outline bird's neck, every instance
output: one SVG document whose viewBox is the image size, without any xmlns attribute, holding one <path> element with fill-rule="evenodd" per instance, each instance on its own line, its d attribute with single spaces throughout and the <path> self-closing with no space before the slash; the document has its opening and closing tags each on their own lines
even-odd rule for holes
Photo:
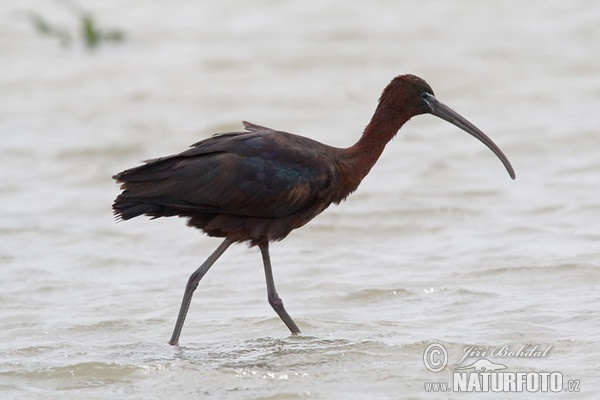
<svg viewBox="0 0 600 400">
<path fill-rule="evenodd" d="M 339 193 L 337 197 L 343 199 L 357 188 L 362 180 L 367 175 L 382 153 L 386 145 L 395 135 L 405 121 L 393 123 L 380 123 L 374 118 L 365 129 L 361 137 L 355 144 L 348 148 L 344 149 L 343 162 L 338 171 L 340 178 L 344 181 L 341 187 L 345 188 L 343 193 Z"/>
<path fill-rule="evenodd" d="M 379 158 L 388 142 L 396 135 L 398 131 L 405 121 L 389 121 L 373 118 L 366 127 L 361 137 L 354 145 L 349 148 L 350 158 L 358 170 L 361 180 L 365 177 Z"/>
</svg>

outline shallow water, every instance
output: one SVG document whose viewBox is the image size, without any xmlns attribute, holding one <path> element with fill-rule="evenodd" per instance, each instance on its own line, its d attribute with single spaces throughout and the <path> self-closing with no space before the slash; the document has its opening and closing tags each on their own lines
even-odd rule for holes
<svg viewBox="0 0 600 400">
<path fill-rule="evenodd" d="M 425 393 L 425 382 L 452 381 L 453 365 L 470 345 L 489 350 L 486 358 L 506 366 L 508 371 L 559 371 L 566 380 L 580 380 L 580 393 L 553 394 L 558 398 L 596 398 L 599 374 L 600 188 L 599 138 L 600 58 L 599 3 L 591 1 L 463 2 L 458 3 L 374 1 L 356 6 L 343 2 L 187 2 L 131 1 L 80 2 L 104 27 L 124 29 L 127 40 L 87 52 L 79 42 L 68 48 L 35 32 L 22 12 L 31 9 L 57 24 L 75 29 L 75 12 L 61 3 L 8 0 L 0 4 L 0 149 L 2 181 L 0 201 L 0 344 L 0 396 L 5 398 L 200 398 L 452 398 L 452 393 Z M 304 333 L 293 338 L 267 304 L 260 256 L 256 250 L 233 245 L 206 276 L 197 291 L 178 347 L 167 346 L 187 277 L 219 243 L 188 228 L 180 219 L 113 221 L 110 205 L 119 191 L 110 176 L 145 159 L 175 153 L 213 133 L 241 129 L 241 119 L 302 134 L 338 146 L 353 144 L 368 121 L 382 89 L 394 75 L 411 72 L 430 82 L 439 99 L 460 112 L 492 137 L 512 161 L 518 176 L 514 182 L 489 150 L 458 129 L 427 115 L 408 122 L 354 195 L 272 247 L 275 281 L 287 308 Z M 449 356 L 449 365 L 439 374 L 426 370 L 422 356 L 430 343 L 444 344 Z M 527 344 L 552 349 L 543 357 L 490 357 L 490 350 L 506 346 L 515 349 Z M 530 393 L 503 393 L 503 398 L 526 398 Z"/>
</svg>

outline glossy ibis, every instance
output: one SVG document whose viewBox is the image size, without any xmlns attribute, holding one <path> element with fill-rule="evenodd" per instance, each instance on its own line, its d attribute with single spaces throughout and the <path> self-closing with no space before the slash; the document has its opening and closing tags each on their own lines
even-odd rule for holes
<svg viewBox="0 0 600 400">
<path fill-rule="evenodd" d="M 383 91 L 374 114 L 357 143 L 347 148 L 335 148 L 305 137 L 245 122 L 245 131 L 219 134 L 198 142 L 182 153 L 150 160 L 143 165 L 119 173 L 113 177 L 120 183 L 122 191 L 112 205 L 117 219 L 126 220 L 143 214 L 153 218 L 175 216 L 188 217 L 188 225 L 200 229 L 210 236 L 225 238 L 221 244 L 189 278 L 170 344 L 176 346 L 194 292 L 205 273 L 233 242 L 249 242 L 250 246 L 258 246 L 261 252 L 265 271 L 269 303 L 294 335 L 301 331 L 286 311 L 274 285 L 269 252 L 269 243 L 286 237 L 291 231 L 304 225 L 333 203 L 338 204 L 356 189 L 375 163 L 386 145 L 412 116 L 429 113 L 448 121 L 483 142 L 502 162 L 513 180 L 515 174 L 510 162 L 492 140 L 467 120 L 436 99 L 430 86 L 422 79 L 413 75 L 402 75 L 393 79 Z"/>
</svg>

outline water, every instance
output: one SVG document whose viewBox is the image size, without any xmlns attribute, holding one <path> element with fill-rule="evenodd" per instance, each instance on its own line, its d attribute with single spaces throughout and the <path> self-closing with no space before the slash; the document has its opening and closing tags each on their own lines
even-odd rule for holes
<svg viewBox="0 0 600 400">
<path fill-rule="evenodd" d="M 2 399 L 215 398 L 231 399 L 328 398 L 452 398 L 452 393 L 425 393 L 425 381 L 452 381 L 453 365 L 469 346 L 492 349 L 527 345 L 552 349 L 542 358 L 485 356 L 512 371 L 557 371 L 580 382 L 580 393 L 554 394 L 558 398 L 595 398 L 599 386 L 600 175 L 599 141 L 600 59 L 599 3 L 594 1 L 414 2 L 377 1 L 361 4 L 342 2 L 240 2 L 81 1 L 80 6 L 92 12 L 101 27 L 125 29 L 127 40 L 88 52 L 78 43 L 64 49 L 56 40 L 36 34 L 22 12 L 31 9 L 54 23 L 75 29 L 75 12 L 63 3 L 8 0 L 0 5 L 0 151 L 1 163 L 0 232 L 0 393 Z M 206 276 L 196 294 L 178 347 L 167 346 L 187 277 L 219 243 L 188 228 L 180 219 L 114 221 L 109 207 L 119 190 L 109 176 L 144 159 L 177 152 L 212 133 L 240 129 L 242 119 L 302 134 L 338 146 L 353 144 L 370 117 L 381 90 L 394 75 L 409 72 L 421 75 L 432 85 L 438 98 L 466 116 L 494 139 L 510 158 L 518 175 L 513 183 L 491 151 L 459 130 L 428 115 L 408 122 L 355 194 L 271 248 L 276 284 L 288 310 L 304 333 L 293 338 L 267 304 L 260 256 L 256 250 L 233 245 Z M 445 345 L 450 364 L 440 374 L 426 370 L 422 354 L 431 342 Z M 532 394 L 507 392 L 503 397 L 524 398 Z"/>
</svg>

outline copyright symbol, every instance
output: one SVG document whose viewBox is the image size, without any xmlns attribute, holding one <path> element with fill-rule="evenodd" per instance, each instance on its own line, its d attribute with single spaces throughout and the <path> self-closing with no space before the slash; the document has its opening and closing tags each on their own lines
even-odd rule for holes
<svg viewBox="0 0 600 400">
<path fill-rule="evenodd" d="M 430 371 L 435 373 L 442 371 L 447 364 L 448 360 L 448 355 L 445 347 L 438 343 L 431 343 L 425 350 L 423 356 L 423 361 L 426 368 Z"/>
</svg>

